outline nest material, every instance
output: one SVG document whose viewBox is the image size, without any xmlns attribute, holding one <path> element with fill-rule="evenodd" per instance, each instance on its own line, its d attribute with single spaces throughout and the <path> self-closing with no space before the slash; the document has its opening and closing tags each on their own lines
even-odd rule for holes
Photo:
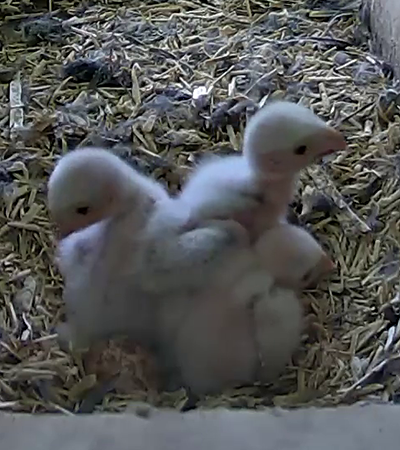
<svg viewBox="0 0 400 450">
<path fill-rule="evenodd" d="M 181 0 L 172 2 L 118 1 L 82 7 L 78 2 L 24 0 L 1 4 L 0 105 L 0 179 L 2 208 L 0 218 L 0 408 L 29 412 L 62 411 L 122 410 L 134 401 L 184 408 L 190 403 L 184 391 L 157 394 L 145 355 L 116 341 L 104 344 L 107 350 L 84 358 L 66 353 L 59 348 L 53 328 L 62 315 L 62 281 L 53 264 L 54 239 L 45 204 L 46 179 L 60 154 L 78 145 L 94 144 L 112 148 L 140 170 L 164 182 L 174 192 L 192 165 L 209 152 L 228 154 L 239 150 L 246 119 L 270 97 L 283 97 L 302 102 L 345 133 L 351 150 L 303 173 L 293 215 L 318 238 L 337 262 L 337 271 L 325 285 L 305 294 L 309 304 L 309 332 L 293 363 L 273 387 L 247 386 L 202 401 L 199 405 L 240 407 L 328 405 L 364 400 L 396 401 L 399 390 L 398 363 L 400 300 L 398 292 L 400 196 L 398 179 L 400 160 L 395 151 L 400 143 L 399 96 L 389 66 L 368 53 L 365 30 L 358 20 L 355 1 L 247 1 L 229 0 L 212 2 Z"/>
</svg>

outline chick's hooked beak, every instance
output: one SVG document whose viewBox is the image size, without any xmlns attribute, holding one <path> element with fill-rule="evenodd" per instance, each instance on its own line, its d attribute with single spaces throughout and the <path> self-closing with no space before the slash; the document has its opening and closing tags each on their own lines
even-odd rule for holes
<svg viewBox="0 0 400 450">
<path fill-rule="evenodd" d="M 333 271 L 336 267 L 334 263 L 330 257 L 326 254 L 324 254 L 321 258 L 318 265 L 322 274 L 327 274 Z"/>
<path fill-rule="evenodd" d="M 58 232 L 58 238 L 61 240 L 65 238 L 71 234 L 75 232 L 83 229 L 91 225 L 94 221 L 91 216 L 84 216 L 78 218 L 66 220 L 57 224 Z"/>
<path fill-rule="evenodd" d="M 58 228 L 57 237 L 59 240 L 63 240 L 64 239 L 68 236 L 78 230 L 77 229 L 77 228 L 71 224 L 64 224 L 63 226 L 59 225 Z"/>
<path fill-rule="evenodd" d="M 316 159 L 320 159 L 328 155 L 335 153 L 336 151 L 345 150 L 347 149 L 347 144 L 343 134 L 337 130 L 331 127 L 329 127 L 321 133 L 317 140 L 316 145 L 317 145 L 316 152 Z"/>
</svg>

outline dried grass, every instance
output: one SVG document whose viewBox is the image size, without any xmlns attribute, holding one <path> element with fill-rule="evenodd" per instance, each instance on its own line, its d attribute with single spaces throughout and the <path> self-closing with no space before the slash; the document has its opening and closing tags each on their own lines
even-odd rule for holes
<svg viewBox="0 0 400 450">
<path fill-rule="evenodd" d="M 298 220 L 312 230 L 337 261 L 337 272 L 327 284 L 306 295 L 310 305 L 310 331 L 294 364 L 271 389 L 251 385 L 202 402 L 204 406 L 259 407 L 270 404 L 296 406 L 309 404 L 328 405 L 367 399 L 396 401 L 399 389 L 398 364 L 400 298 L 398 293 L 400 196 L 399 183 L 400 160 L 396 153 L 400 140 L 397 90 L 391 79 L 390 67 L 369 54 L 356 14 L 358 2 L 343 1 L 219 0 L 212 2 L 177 0 L 173 2 L 113 1 L 85 8 L 71 1 L 7 1 L 0 5 L 2 48 L 0 55 L 0 150 L 0 182 L 3 204 L 0 215 L 0 408 L 29 412 L 50 411 L 65 412 L 124 409 L 132 400 L 184 408 L 189 407 L 185 392 L 157 395 L 141 351 L 124 350 L 121 343 L 111 343 L 99 363 L 95 356 L 91 363 L 113 368 L 113 378 L 101 383 L 101 369 L 84 369 L 81 356 L 65 354 L 57 345 L 54 327 L 61 315 L 61 279 L 53 266 L 53 232 L 48 220 L 45 201 L 46 180 L 59 154 L 74 146 L 91 143 L 111 147 L 146 173 L 151 173 L 175 191 L 192 164 L 207 152 L 228 153 L 239 149 L 246 117 L 273 95 L 302 101 L 344 132 L 351 150 L 305 172 L 294 209 Z M 127 381 L 121 382 L 120 370 Z"/>
</svg>

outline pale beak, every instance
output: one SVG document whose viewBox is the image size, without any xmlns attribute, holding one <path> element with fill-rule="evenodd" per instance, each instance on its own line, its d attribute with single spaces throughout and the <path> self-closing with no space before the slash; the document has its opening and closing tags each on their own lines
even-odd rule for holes
<svg viewBox="0 0 400 450">
<path fill-rule="evenodd" d="M 318 267 L 320 267 L 322 273 L 326 274 L 334 270 L 336 267 L 334 263 L 330 257 L 326 254 L 324 254 L 321 258 L 319 262 Z"/>
<path fill-rule="evenodd" d="M 72 231 L 70 232 L 59 232 L 56 236 L 57 240 L 60 241 L 64 240 L 66 238 L 71 234 L 73 233 Z"/>
<path fill-rule="evenodd" d="M 327 155 L 329 155 L 338 151 L 347 149 L 347 144 L 343 134 L 337 130 L 331 127 L 330 127 L 320 134 L 318 141 L 318 148 L 316 148 L 317 158 L 319 159 Z"/>
<path fill-rule="evenodd" d="M 76 223 L 66 223 L 63 225 L 59 225 L 58 228 L 58 236 L 59 240 L 65 239 L 66 237 L 82 228 L 84 228 L 83 226 L 79 226 L 78 227 Z"/>
</svg>

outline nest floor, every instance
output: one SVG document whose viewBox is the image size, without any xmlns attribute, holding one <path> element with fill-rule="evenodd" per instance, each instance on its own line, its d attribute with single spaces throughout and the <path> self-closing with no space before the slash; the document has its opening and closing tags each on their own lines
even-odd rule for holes
<svg viewBox="0 0 400 450">
<path fill-rule="evenodd" d="M 316 290 L 307 292 L 309 331 L 294 362 L 275 385 L 242 387 L 199 402 L 200 407 L 221 406 L 259 408 L 266 406 L 334 405 L 362 400 L 396 402 L 400 391 L 399 369 L 400 301 L 398 290 L 400 226 L 399 156 L 400 132 L 398 108 L 400 96 L 390 66 L 369 53 L 368 35 L 358 18 L 358 1 L 291 0 L 245 0 L 104 1 L 82 3 L 66 0 L 8 0 L 0 5 L 0 181 L 2 206 L 0 212 L 0 409 L 29 412 L 60 411 L 64 413 L 125 410 L 137 401 L 183 409 L 190 407 L 186 391 L 158 394 L 150 358 L 142 350 L 117 339 L 101 346 L 90 357 L 63 352 L 58 345 L 54 327 L 62 316 L 62 281 L 53 264 L 54 237 L 45 202 L 46 181 L 59 155 L 79 145 L 103 145 L 117 152 L 138 169 L 164 182 L 174 193 L 193 165 L 207 153 L 228 154 L 239 150 L 246 119 L 269 98 L 280 97 L 303 102 L 345 134 L 350 149 L 304 172 L 292 211 L 294 220 L 311 230 L 337 263 L 336 273 Z"/>
</svg>

